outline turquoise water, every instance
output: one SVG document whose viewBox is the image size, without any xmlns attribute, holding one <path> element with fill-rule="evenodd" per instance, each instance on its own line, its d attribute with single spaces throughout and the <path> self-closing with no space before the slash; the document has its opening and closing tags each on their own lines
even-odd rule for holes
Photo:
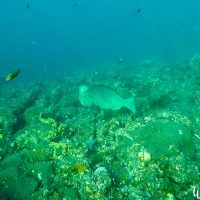
<svg viewBox="0 0 200 200">
<path fill-rule="evenodd" d="M 139 200 L 190 200 L 200 198 L 200 97 L 199 81 L 200 67 L 200 26 L 199 1 L 179 0 L 160 1 L 124 0 L 109 1 L 104 0 L 98 1 L 89 0 L 29 1 L 25 0 L 19 1 L 2 0 L 0 4 L 0 115 L 0 199 L 5 200 Z M 20 68 L 20 74 L 15 73 Z"/>
<path fill-rule="evenodd" d="M 30 71 L 34 79 L 47 73 L 51 75 L 55 73 L 70 71 L 75 68 L 85 68 L 116 61 L 121 57 L 128 62 L 137 59 L 156 58 L 169 63 L 179 58 L 191 56 L 199 50 L 199 35 L 200 31 L 199 24 L 199 1 L 179 0 L 171 0 L 164 2 L 153 2 L 149 0 L 145 1 L 138 0 L 132 1 L 126 0 L 108 1 L 104 0 L 100 1 L 96 1 L 88 0 L 84 1 L 78 0 L 76 1 L 72 0 L 66 1 L 62 0 L 56 1 L 26 1 L 28 0 L 18 1 L 2 0 L 0 10 L 0 21 L 1 29 L 0 46 L 1 58 L 0 63 L 2 70 L 6 72 L 14 68 L 19 67 L 24 71 L 24 79 L 28 76 Z M 140 13 L 136 13 L 137 9 L 141 9 Z M 43 71 L 47 68 L 47 72 Z"/>
</svg>

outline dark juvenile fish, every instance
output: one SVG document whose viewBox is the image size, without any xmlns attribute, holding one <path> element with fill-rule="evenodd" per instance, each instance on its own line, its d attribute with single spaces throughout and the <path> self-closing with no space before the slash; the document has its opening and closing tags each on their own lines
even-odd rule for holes
<svg viewBox="0 0 200 200">
<path fill-rule="evenodd" d="M 140 7 L 136 12 L 136 14 L 139 14 L 141 11 Z"/>
<path fill-rule="evenodd" d="M 7 74 L 6 81 L 9 81 L 15 79 L 19 74 L 20 73 L 20 69 L 17 70 L 12 72 L 11 71 L 8 75 Z"/>
<path fill-rule="evenodd" d="M 78 6 L 77 2 L 76 4 L 75 2 L 73 5 L 74 8 Z"/>
<path fill-rule="evenodd" d="M 26 6 L 26 9 L 29 9 L 31 5 L 30 4 L 29 2 Z"/>
</svg>

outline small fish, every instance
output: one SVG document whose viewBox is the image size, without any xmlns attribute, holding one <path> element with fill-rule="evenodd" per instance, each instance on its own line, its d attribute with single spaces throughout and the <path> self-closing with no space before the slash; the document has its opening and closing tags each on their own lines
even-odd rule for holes
<svg viewBox="0 0 200 200">
<path fill-rule="evenodd" d="M 136 14 L 139 14 L 141 11 L 140 7 L 136 12 Z"/>
<path fill-rule="evenodd" d="M 20 69 L 17 70 L 12 72 L 11 71 L 8 75 L 7 74 L 6 81 L 9 81 L 15 79 L 19 74 L 20 73 Z"/>
<path fill-rule="evenodd" d="M 26 9 L 29 9 L 31 5 L 30 4 L 29 2 L 26 6 Z"/>
<path fill-rule="evenodd" d="M 129 98 L 123 98 L 116 92 L 110 88 L 106 86 L 102 85 L 96 85 L 89 87 L 85 85 L 81 85 L 79 89 L 79 99 L 82 105 L 88 107 L 90 107 L 94 105 L 100 107 L 101 109 L 105 109 L 118 110 L 122 108 L 123 107 L 125 107 L 134 113 L 135 113 L 135 106 L 134 99 L 133 97 Z"/>
<path fill-rule="evenodd" d="M 74 3 L 73 6 L 75 8 L 79 5 L 76 3 Z"/>
</svg>

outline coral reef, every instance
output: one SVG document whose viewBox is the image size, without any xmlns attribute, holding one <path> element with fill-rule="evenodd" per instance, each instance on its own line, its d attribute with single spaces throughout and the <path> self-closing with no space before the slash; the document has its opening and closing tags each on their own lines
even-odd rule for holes
<svg viewBox="0 0 200 200">
<path fill-rule="evenodd" d="M 141 200 L 147 199 L 160 200 L 188 200 L 193 199 L 192 186 L 200 189 L 200 175 L 199 171 L 200 165 L 200 107 L 199 70 L 200 56 L 196 55 L 190 59 L 166 66 L 158 63 L 155 59 L 126 64 L 114 65 L 104 69 L 97 69 L 89 73 L 83 72 L 50 82 L 36 83 L 29 86 L 22 85 L 14 87 L 3 85 L 1 89 L 0 110 L 0 199 L 4 200 L 8 199 L 17 200 L 25 199 L 36 200 L 56 200 L 60 199 L 67 200 L 83 199 L 92 200 L 116 199 Z M 78 95 L 79 83 L 88 85 L 101 84 L 108 86 L 120 94 L 123 98 L 135 96 L 136 110 L 135 114 L 126 109 L 116 110 L 103 110 L 97 107 L 84 107 L 79 103 Z"/>
</svg>

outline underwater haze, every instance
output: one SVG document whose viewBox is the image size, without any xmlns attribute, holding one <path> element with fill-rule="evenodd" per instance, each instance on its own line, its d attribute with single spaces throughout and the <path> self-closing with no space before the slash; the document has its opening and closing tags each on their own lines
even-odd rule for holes
<svg viewBox="0 0 200 200">
<path fill-rule="evenodd" d="M 0 8 L 0 25 L 1 29 L 0 36 L 0 63 L 3 73 L 16 68 L 21 68 L 24 73 L 24 79 L 28 77 L 34 79 L 44 75 L 53 76 L 60 73 L 71 71 L 75 68 L 90 68 L 102 64 L 116 62 L 121 58 L 128 62 L 134 59 L 144 59 L 155 58 L 165 62 L 170 63 L 178 58 L 188 57 L 195 53 L 199 48 L 200 44 L 199 36 L 200 32 L 199 17 L 200 19 L 199 8 L 200 4 L 198 0 L 191 1 L 187 0 L 152 1 L 150 0 L 119 0 L 111 1 L 103 0 L 99 1 L 87 0 L 62 0 L 56 1 L 50 0 L 32 1 L 2 0 Z M 136 13 L 138 9 L 142 9 L 140 13 Z"/>
<path fill-rule="evenodd" d="M 151 0 L 25 0 L 0 0 L 0 168 L 0 200 L 185 200 L 200 199 L 200 36 L 200 0 L 194 0 Z"/>
</svg>

